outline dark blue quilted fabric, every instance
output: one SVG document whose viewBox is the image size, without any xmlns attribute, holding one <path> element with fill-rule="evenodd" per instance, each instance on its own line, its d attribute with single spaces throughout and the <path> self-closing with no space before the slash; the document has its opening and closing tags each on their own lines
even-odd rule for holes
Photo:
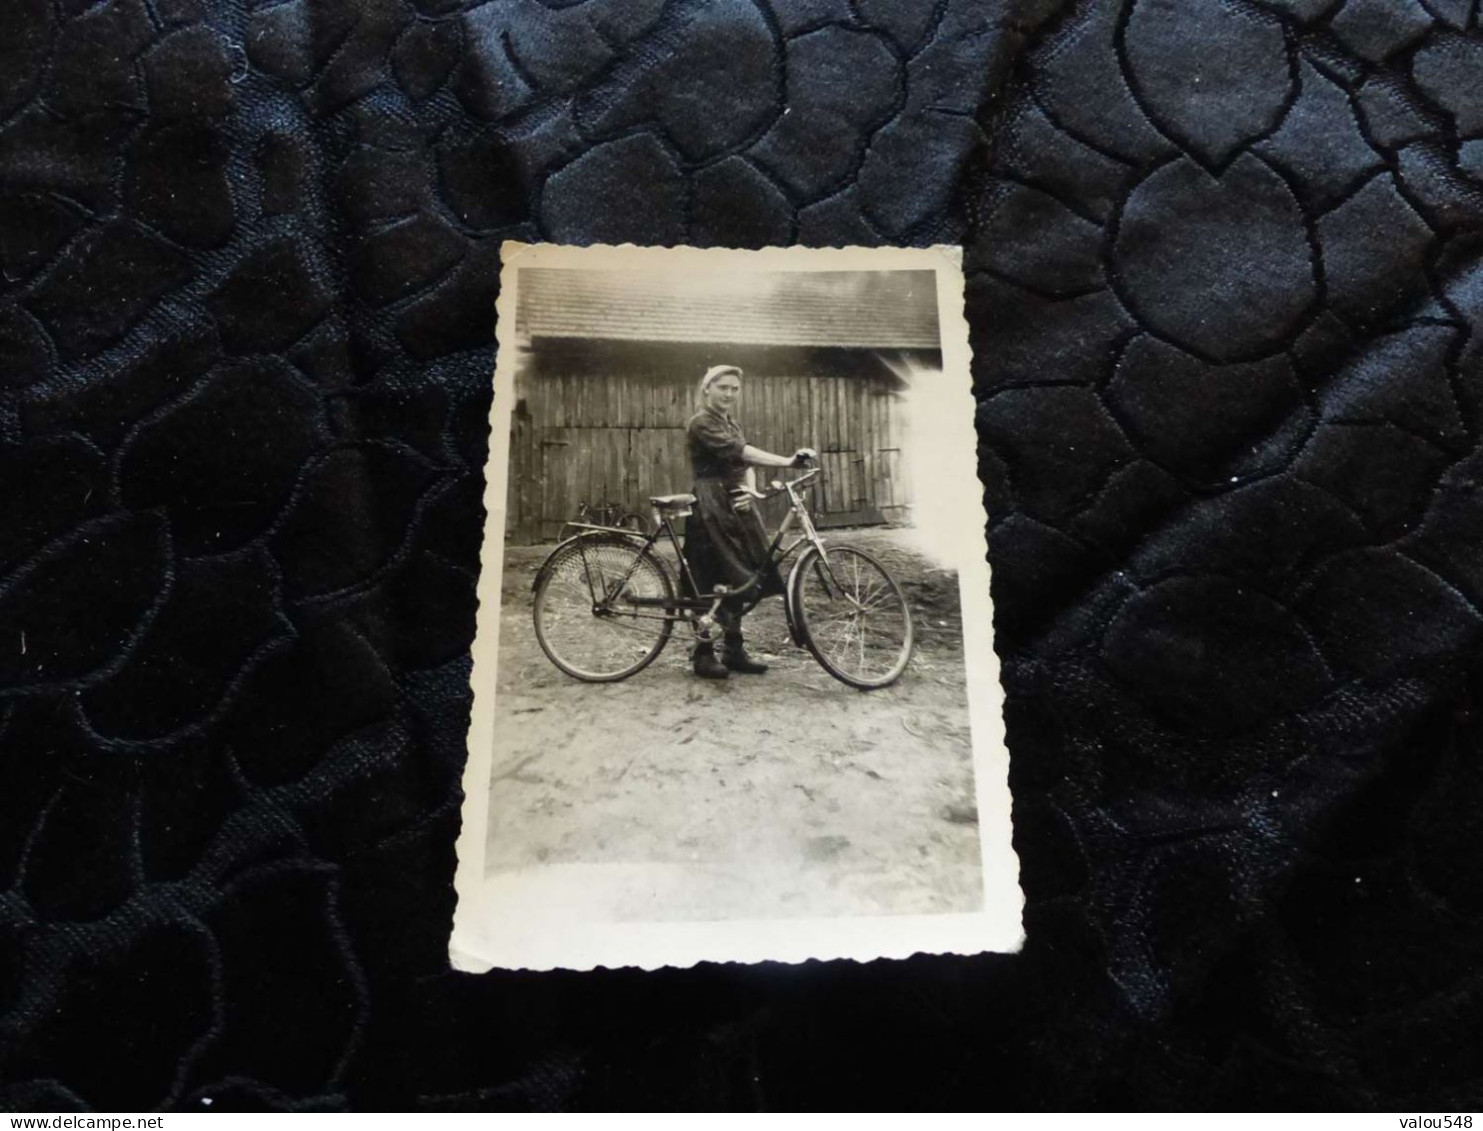
<svg viewBox="0 0 1483 1131">
<path fill-rule="evenodd" d="M 1470 0 L 499 0 L 7 0 L 0 26 L 0 1107 L 29 1108 L 1140 1106 L 1468 1108 L 1483 1101 L 1483 774 L 1480 664 L 1483 552 L 1483 38 Z M 885 964 L 461 978 L 444 963 L 465 726 L 499 241 L 507 239 L 725 245 L 960 242 L 966 247 L 979 423 L 1029 937 L 1023 956 Z"/>
</svg>

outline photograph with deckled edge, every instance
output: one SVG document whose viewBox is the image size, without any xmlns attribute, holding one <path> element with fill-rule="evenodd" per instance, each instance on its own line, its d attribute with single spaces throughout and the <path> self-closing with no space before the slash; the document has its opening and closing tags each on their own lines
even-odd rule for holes
<svg viewBox="0 0 1483 1131">
<path fill-rule="evenodd" d="M 954 249 L 732 251 L 529 247 L 507 247 L 500 305 L 500 357 L 491 422 L 488 510 L 454 957 L 461 968 L 613 965 L 1013 949 L 1019 938 L 1019 890 L 1009 835 L 1006 763 L 988 615 L 981 492 L 976 479 L 961 278 Z"/>
</svg>

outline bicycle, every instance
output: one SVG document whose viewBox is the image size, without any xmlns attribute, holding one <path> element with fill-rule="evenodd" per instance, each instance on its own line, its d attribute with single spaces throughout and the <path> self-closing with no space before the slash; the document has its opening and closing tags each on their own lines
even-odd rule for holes
<svg viewBox="0 0 1483 1131">
<path fill-rule="evenodd" d="M 535 633 L 544 653 L 563 673 L 586 682 L 613 682 L 631 677 L 653 662 L 668 644 L 677 623 L 689 624 L 700 638 L 708 638 L 723 599 L 743 597 L 743 613 L 757 606 L 766 565 L 738 587 L 718 586 L 709 594 L 699 594 L 672 522 L 693 513 L 694 494 L 651 496 L 655 527 L 642 536 L 621 528 L 589 524 L 555 548 L 539 568 L 533 584 Z M 779 565 L 807 542 L 792 568 L 782 597 L 792 642 L 806 648 L 830 675 L 852 687 L 868 690 L 890 686 L 905 672 L 915 646 L 911 610 L 900 586 L 880 562 L 860 548 L 844 545 L 825 547 L 800 494 L 822 473 L 816 468 L 788 482 L 773 480 L 767 492 L 747 492 L 756 501 L 787 493 L 790 505 L 769 546 L 766 566 Z M 662 536 L 668 539 L 678 559 L 686 590 L 678 592 L 669 568 L 654 550 Z M 783 541 L 796 526 L 800 536 L 784 549 Z"/>
<path fill-rule="evenodd" d="M 625 511 L 620 503 L 614 501 L 593 507 L 583 500 L 579 503 L 576 518 L 564 524 L 558 533 L 558 542 L 566 541 L 586 528 L 596 525 L 609 528 L 627 529 L 636 534 L 644 534 L 647 530 L 647 525 L 641 515 Z"/>
</svg>

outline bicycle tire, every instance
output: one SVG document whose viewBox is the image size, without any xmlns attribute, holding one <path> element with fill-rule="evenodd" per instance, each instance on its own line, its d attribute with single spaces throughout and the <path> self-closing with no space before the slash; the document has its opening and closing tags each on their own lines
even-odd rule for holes
<svg viewBox="0 0 1483 1131">
<path fill-rule="evenodd" d="M 914 627 L 910 607 L 899 584 L 876 558 L 855 546 L 829 546 L 826 557 L 813 545 L 800 557 L 791 575 L 791 599 L 802 643 L 829 675 L 860 690 L 876 690 L 896 682 L 907 668 L 914 650 Z M 859 656 L 859 663 L 851 663 L 854 654 Z"/>
<path fill-rule="evenodd" d="M 584 682 L 615 682 L 632 676 L 656 660 L 673 634 L 675 585 L 663 562 L 643 547 L 621 537 L 590 533 L 559 545 L 542 565 L 536 579 L 532 614 L 537 641 L 548 658 L 562 672 Z M 624 592 L 664 600 L 661 606 L 649 606 L 642 617 L 620 613 L 598 614 L 595 609 L 611 587 L 628 575 Z"/>
</svg>

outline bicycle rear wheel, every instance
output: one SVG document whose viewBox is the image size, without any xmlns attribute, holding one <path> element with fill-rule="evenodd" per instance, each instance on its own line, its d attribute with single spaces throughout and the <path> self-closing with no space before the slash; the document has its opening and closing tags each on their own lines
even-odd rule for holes
<svg viewBox="0 0 1483 1131">
<path fill-rule="evenodd" d="M 586 682 L 610 682 L 627 678 L 650 664 L 660 654 L 673 632 L 674 584 L 662 563 L 642 548 L 616 537 L 587 536 L 559 546 L 542 566 L 536 582 L 533 615 L 537 640 L 549 659 L 564 673 Z M 634 604 L 635 597 L 654 603 Z"/>
<path fill-rule="evenodd" d="M 847 685 L 862 689 L 878 689 L 894 683 L 904 672 L 914 649 L 914 628 L 909 606 L 899 585 L 876 559 L 854 546 L 830 546 L 825 557 L 816 546 L 808 548 L 793 572 L 792 602 L 803 643 L 827 672 Z"/>
</svg>

